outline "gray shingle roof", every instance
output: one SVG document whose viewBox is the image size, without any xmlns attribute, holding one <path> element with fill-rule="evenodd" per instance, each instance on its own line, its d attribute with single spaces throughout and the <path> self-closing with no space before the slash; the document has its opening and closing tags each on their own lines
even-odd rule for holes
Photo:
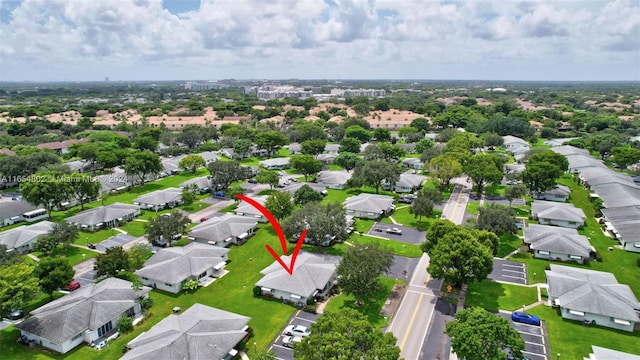
<svg viewBox="0 0 640 360">
<path fill-rule="evenodd" d="M 395 185 L 395 186 L 400 187 L 412 187 L 410 188 L 418 187 L 424 183 L 427 179 L 427 176 L 406 173 L 402 173 L 399 178 Z"/>
<path fill-rule="evenodd" d="M 387 211 L 393 202 L 393 197 L 384 195 L 379 195 L 364 193 L 346 199 L 344 202 L 345 209 L 357 211 L 364 211 L 374 213 L 379 213 L 383 211 Z"/>
<path fill-rule="evenodd" d="M 593 167 L 602 168 L 606 168 L 606 165 L 601 161 L 594 158 L 588 155 L 572 154 L 574 155 L 568 155 L 566 156 L 568 160 L 569 164 L 569 169 L 577 170 L 581 171 L 581 169 L 586 168 Z"/>
<path fill-rule="evenodd" d="M 585 258 L 589 258 L 591 251 L 591 245 L 586 237 L 578 234 L 577 230 L 573 229 L 550 226 L 531 224 L 524 231 L 524 242 L 531 245 L 531 249 L 571 255 L 576 255 Z"/>
<path fill-rule="evenodd" d="M 195 184 L 199 189 L 210 188 L 211 186 L 210 179 L 206 176 L 202 176 L 204 177 L 199 177 L 188 180 L 180 184 L 181 189 L 190 185 L 194 185 Z"/>
<path fill-rule="evenodd" d="M 17 248 L 26 244 L 38 237 L 47 234 L 53 227 L 54 223 L 47 221 L 44 221 L 29 225 L 17 227 L 6 231 L 0 232 L 0 244 L 6 245 L 7 249 Z"/>
<path fill-rule="evenodd" d="M 548 194 L 558 196 L 569 196 L 571 192 L 570 188 L 566 186 L 562 185 L 559 185 L 555 188 L 544 192 L 544 194 Z"/>
<path fill-rule="evenodd" d="M 633 206 L 640 206 L 640 187 L 633 185 L 628 185 L 616 183 L 611 184 L 605 184 L 591 187 L 591 190 L 600 196 L 603 202 L 605 207 L 609 208 Z"/>
<path fill-rule="evenodd" d="M 66 219 L 67 222 L 91 226 L 101 223 L 112 221 L 130 215 L 134 214 L 140 210 L 137 206 L 120 203 L 115 203 L 113 204 L 99 207 L 81 212 Z"/>
<path fill-rule="evenodd" d="M 323 183 L 330 184 L 344 184 L 352 177 L 352 172 L 348 172 L 344 170 L 326 170 L 320 172 L 318 176 L 318 181 Z"/>
<path fill-rule="evenodd" d="M 263 216 L 261 212 L 250 204 L 246 202 L 241 201 L 235 211 L 238 215 L 239 213 L 251 215 L 259 215 L 259 218 Z M 252 199 L 264 206 L 265 202 L 266 204 L 267 196 L 265 195 L 258 196 L 248 196 Z"/>
<path fill-rule="evenodd" d="M 219 157 L 215 152 L 211 151 L 206 151 L 204 152 L 195 154 L 201 156 L 205 161 L 206 163 L 219 160 Z"/>
<path fill-rule="evenodd" d="M 586 168 L 581 170 L 580 174 L 580 178 L 591 186 L 596 186 L 606 184 L 619 183 L 623 184 L 634 185 L 632 178 L 626 174 L 620 173 L 610 169 L 594 168 Z"/>
<path fill-rule="evenodd" d="M 525 146 L 529 147 L 530 145 L 527 141 L 521 138 L 509 135 L 505 136 L 503 136 L 504 145 L 513 144 L 521 144 L 524 146 Z"/>
<path fill-rule="evenodd" d="M 618 318 L 635 322 L 640 321 L 637 311 L 640 311 L 640 304 L 634 295 L 629 286 L 618 283 L 613 274 L 609 273 L 551 264 L 550 269 L 546 271 L 547 280 L 550 298 L 558 299 L 558 303 L 562 307 L 574 310 Z"/>
<path fill-rule="evenodd" d="M 189 235 L 198 239 L 209 241 L 223 241 L 230 237 L 237 237 L 240 235 L 257 226 L 257 221 L 249 217 L 230 214 L 226 214 L 220 217 L 212 217 L 206 221 L 192 228 Z"/>
<path fill-rule="evenodd" d="M 39 336 L 52 342 L 59 344 L 88 329 L 94 330 L 123 313 L 135 305 L 137 299 L 150 291 L 149 287 L 143 286 L 140 291 L 133 291 L 131 282 L 116 278 L 108 278 L 99 283 L 85 286 L 71 293 L 49 303 L 31 312 L 33 316 L 15 326 L 17 328 Z"/>
<path fill-rule="evenodd" d="M 338 151 L 340 147 L 340 144 L 326 144 L 325 147 L 324 151 L 326 152 L 333 151 Z"/>
<path fill-rule="evenodd" d="M 640 360 L 640 356 L 609 349 L 596 346 L 592 345 L 593 354 L 589 358 L 585 358 L 585 360 Z"/>
<path fill-rule="evenodd" d="M 589 155 L 589 151 L 585 149 L 581 149 L 573 146 L 567 145 L 563 145 L 561 146 L 553 147 L 551 150 L 557 153 L 567 156 L 576 154 Z"/>
<path fill-rule="evenodd" d="M 168 189 L 159 190 L 143 195 L 135 199 L 134 202 L 141 204 L 162 205 L 171 202 L 176 201 L 180 201 L 181 199 L 182 190 L 178 188 L 166 188 Z"/>
<path fill-rule="evenodd" d="M 602 212 L 606 218 L 620 235 L 625 242 L 640 242 L 640 206 L 630 206 L 628 207 L 622 207 L 602 209 Z"/>
<path fill-rule="evenodd" d="M 285 157 L 283 158 L 274 158 L 261 161 L 258 163 L 262 166 L 280 166 L 287 165 L 291 162 L 289 157 Z"/>
<path fill-rule="evenodd" d="M 326 187 L 322 184 L 318 183 L 299 182 L 295 182 L 279 190 L 288 192 L 292 197 L 298 189 L 299 190 L 302 186 L 307 185 L 313 189 L 314 190 L 318 192 L 326 191 Z"/>
<path fill-rule="evenodd" d="M 226 261 L 225 257 L 229 249 L 194 242 L 182 247 L 171 247 L 161 249 L 148 260 L 144 264 L 143 268 L 135 272 L 136 275 L 171 284 L 175 284 L 183 281 L 192 276 L 196 276 L 221 263 Z"/>
<path fill-rule="evenodd" d="M 586 216 L 581 208 L 576 208 L 573 204 L 567 203 L 562 203 L 536 200 L 532 203 L 531 210 L 534 217 L 548 219 L 568 221 L 579 222 L 583 222 L 586 220 Z"/>
<path fill-rule="evenodd" d="M 301 145 L 298 143 L 291 143 L 288 148 L 289 148 L 290 153 L 291 152 L 295 151 L 300 152 L 301 150 Z"/>
<path fill-rule="evenodd" d="M 24 201 L 18 201 L 8 200 L 0 202 L 0 219 L 7 219 L 12 217 L 17 216 L 30 211 L 38 209 L 38 207 L 32 205 Z"/>
<path fill-rule="evenodd" d="M 245 330 L 247 324 L 251 318 L 196 303 L 181 314 L 177 315 L 173 314 L 163 319 L 149 330 L 127 344 L 130 349 L 120 360 L 148 360 L 169 359 L 184 360 L 182 359 L 198 360 L 221 359 L 243 339 L 247 334 Z"/>
<path fill-rule="evenodd" d="M 333 154 L 328 154 L 324 153 L 326 154 L 320 154 L 316 156 L 316 159 L 322 161 L 330 161 L 335 159 L 339 155 Z"/>
<path fill-rule="evenodd" d="M 255 284 L 258 286 L 274 289 L 308 298 L 313 296 L 317 289 L 323 289 L 334 275 L 341 258 L 334 256 L 324 254 L 310 253 L 302 251 L 298 255 L 294 267 L 293 276 L 284 270 L 278 262 L 275 262 L 260 272 L 265 276 Z M 291 256 L 282 256 L 281 258 L 286 264 L 290 264 L 290 260 Z"/>
<path fill-rule="evenodd" d="M 165 172 L 169 172 L 176 171 L 180 170 L 179 163 L 186 155 L 178 155 L 180 156 L 170 157 L 172 158 L 165 157 L 161 158 L 161 162 Z"/>
</svg>

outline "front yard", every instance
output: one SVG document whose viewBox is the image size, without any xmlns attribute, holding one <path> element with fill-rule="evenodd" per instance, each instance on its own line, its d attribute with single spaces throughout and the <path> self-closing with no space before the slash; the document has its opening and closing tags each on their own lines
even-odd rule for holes
<svg viewBox="0 0 640 360">
<path fill-rule="evenodd" d="M 414 228 L 418 230 L 422 230 L 424 231 L 428 230 L 432 223 L 440 217 L 442 212 L 438 210 L 434 210 L 431 217 L 422 217 L 420 222 L 413 214 L 409 212 L 411 205 L 400 205 L 397 209 L 390 214 L 390 215 L 397 223 Z M 385 223 L 394 224 L 389 217 L 385 217 L 380 221 Z"/>
<path fill-rule="evenodd" d="M 476 282 L 469 285 L 465 300 L 465 306 L 475 306 L 496 311 L 500 309 L 511 311 L 522 308 L 523 305 L 528 305 L 537 301 L 537 289 L 533 287 L 520 286 L 495 282 L 487 279 L 480 282 Z"/>
<path fill-rule="evenodd" d="M 68 263 L 73 266 L 83 261 L 94 257 L 98 255 L 99 253 L 91 250 L 69 245 L 64 249 L 60 246 L 53 251 L 50 256 L 61 256 L 67 259 Z M 33 255 L 39 258 L 44 257 L 43 253 L 37 252 L 33 252 Z"/>
<path fill-rule="evenodd" d="M 361 244 L 376 243 L 383 247 L 389 248 L 394 255 L 416 258 L 422 256 L 422 251 L 419 245 L 415 245 L 393 240 L 385 239 L 364 235 L 352 234 L 347 241 L 354 244 Z"/>
</svg>

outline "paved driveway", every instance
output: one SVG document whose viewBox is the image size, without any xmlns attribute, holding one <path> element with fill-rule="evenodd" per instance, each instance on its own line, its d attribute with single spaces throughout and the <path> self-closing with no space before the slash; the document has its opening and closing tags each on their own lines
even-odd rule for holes
<svg viewBox="0 0 640 360">
<path fill-rule="evenodd" d="M 293 350 L 289 348 L 282 345 L 282 343 L 284 328 L 283 328 L 278 336 L 274 340 L 270 345 L 270 349 L 274 351 L 277 359 L 282 360 L 293 360 Z M 320 315 L 314 314 L 309 313 L 298 310 L 291 318 L 284 327 L 291 325 L 300 325 L 304 326 L 309 327 L 315 322 Z"/>
<path fill-rule="evenodd" d="M 510 313 L 506 312 L 501 312 L 499 315 L 509 320 L 512 327 L 520 333 L 525 343 L 525 350 L 523 354 L 532 360 L 551 360 L 547 329 L 546 328 L 546 324 L 543 320 L 541 326 L 536 326 L 514 322 L 510 318 Z"/>
<path fill-rule="evenodd" d="M 393 263 L 390 269 L 386 274 L 387 277 L 393 278 L 397 279 L 408 280 L 408 277 L 412 275 L 420 259 L 421 258 L 411 258 L 400 256 L 394 255 Z"/>
<path fill-rule="evenodd" d="M 424 242 L 426 238 L 426 232 L 417 230 L 413 228 L 397 224 L 391 224 L 376 222 L 369 231 L 368 234 L 371 235 L 384 238 L 403 242 L 418 245 Z M 397 228 L 402 230 L 402 235 L 390 234 L 385 231 L 390 228 Z"/>
<path fill-rule="evenodd" d="M 488 278 L 495 281 L 509 282 L 510 283 L 525 285 L 528 283 L 527 278 L 527 274 L 526 265 L 522 263 L 499 259 L 500 258 L 494 258 L 493 265 L 493 270 Z"/>
</svg>

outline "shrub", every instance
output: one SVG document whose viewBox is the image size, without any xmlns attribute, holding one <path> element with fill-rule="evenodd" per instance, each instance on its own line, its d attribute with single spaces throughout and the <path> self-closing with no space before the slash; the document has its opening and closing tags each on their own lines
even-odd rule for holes
<svg viewBox="0 0 640 360">
<path fill-rule="evenodd" d="M 191 279 L 186 281 L 185 281 L 182 286 L 182 290 L 189 293 L 190 292 L 194 292 L 199 286 L 199 285 L 198 281 Z"/>
<path fill-rule="evenodd" d="M 122 333 L 126 333 L 131 331 L 133 328 L 133 322 L 132 318 L 127 316 L 124 316 L 119 319 L 118 326 L 118 332 Z"/>
<path fill-rule="evenodd" d="M 139 303 L 140 303 L 142 309 L 146 310 L 150 308 L 153 304 L 153 300 L 149 297 L 145 297 L 145 298 L 140 299 Z"/>
<path fill-rule="evenodd" d="M 262 295 L 261 287 L 259 286 L 255 286 L 253 289 L 253 293 L 254 297 L 261 297 Z"/>
<path fill-rule="evenodd" d="M 603 259 L 600 253 L 598 252 L 596 252 L 595 256 L 595 260 L 598 262 L 602 262 L 603 260 Z"/>
<path fill-rule="evenodd" d="M 303 311 L 306 312 L 314 314 L 316 314 L 316 305 L 307 305 L 303 307 Z"/>
</svg>

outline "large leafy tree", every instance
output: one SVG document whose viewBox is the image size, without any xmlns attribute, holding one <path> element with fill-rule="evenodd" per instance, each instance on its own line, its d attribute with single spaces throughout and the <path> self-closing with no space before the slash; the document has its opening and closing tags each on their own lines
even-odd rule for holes
<svg viewBox="0 0 640 360">
<path fill-rule="evenodd" d="M 481 281 L 487 277 L 492 270 L 493 264 L 493 256 L 492 249 L 479 241 L 473 232 L 462 228 L 459 228 L 447 234 L 442 238 L 430 249 L 429 253 L 431 260 L 427 270 L 434 278 L 443 278 L 446 282 L 457 286 L 475 281 Z"/>
<path fill-rule="evenodd" d="M 249 177 L 249 171 L 241 166 L 239 162 L 235 161 L 228 161 L 222 162 L 211 162 L 207 167 L 211 175 L 210 176 L 211 183 L 213 188 L 219 186 L 223 189 L 227 189 L 232 182 L 245 179 Z"/>
<path fill-rule="evenodd" d="M 93 169 L 95 169 L 95 164 L 98 160 L 100 152 L 100 148 L 98 144 L 93 142 L 87 143 L 79 143 L 76 149 L 76 154 L 82 159 L 90 163 L 91 163 Z"/>
<path fill-rule="evenodd" d="M 151 151 L 152 152 L 157 150 L 158 146 L 158 141 L 151 137 L 147 136 L 139 136 L 134 140 L 133 147 L 135 149 Z"/>
<path fill-rule="evenodd" d="M 137 243 L 131 247 L 126 251 L 129 261 L 130 266 L 130 270 L 133 271 L 140 269 L 143 265 L 145 261 L 149 259 L 153 255 L 152 251 L 147 244 Z"/>
<path fill-rule="evenodd" d="M 288 139 L 285 135 L 280 132 L 271 130 L 271 131 L 260 132 L 256 135 L 255 142 L 257 148 L 266 150 L 269 155 L 273 155 L 277 153 L 280 148 L 288 143 Z"/>
<path fill-rule="evenodd" d="M 344 209 L 340 203 L 329 203 L 325 205 L 318 202 L 311 202 L 302 206 L 298 211 L 294 211 L 291 215 L 282 221 L 282 228 L 287 238 L 291 242 L 296 242 L 304 229 L 308 229 L 305 242 L 319 247 L 330 237 L 335 236 L 334 242 L 342 242 L 347 238 L 346 227 L 346 222 L 344 214 Z"/>
<path fill-rule="evenodd" d="M 435 157 L 429 163 L 429 171 L 431 175 L 438 179 L 440 185 L 440 189 L 444 189 L 448 187 L 450 183 L 451 179 L 458 176 L 462 174 L 463 168 L 459 161 L 453 157 L 447 154 L 446 154 Z"/>
<path fill-rule="evenodd" d="M 341 152 L 334 160 L 334 164 L 338 165 L 344 168 L 347 172 L 353 169 L 358 165 L 362 163 L 363 161 L 357 154 L 349 152 Z"/>
<path fill-rule="evenodd" d="M 311 155 L 297 155 L 292 157 L 291 162 L 291 166 L 305 176 L 305 181 L 307 181 L 309 176 L 317 173 L 321 171 L 323 166 L 321 161 L 316 159 Z"/>
<path fill-rule="evenodd" d="M 56 245 L 61 244 L 66 247 L 68 245 L 74 242 L 78 238 L 79 234 L 79 228 L 75 225 L 65 222 L 58 223 L 54 223 L 52 229 L 48 232 L 46 236 L 50 238 Z"/>
<path fill-rule="evenodd" d="M 563 172 L 568 170 L 569 164 L 568 159 L 564 155 L 551 151 L 541 151 L 539 152 L 529 153 L 527 159 L 527 164 L 531 163 L 535 163 L 544 162 L 553 164 L 563 171 Z"/>
<path fill-rule="evenodd" d="M 322 139 L 310 139 L 301 143 L 301 150 L 302 154 L 306 154 L 315 156 L 323 153 L 325 149 L 326 144 L 327 144 L 326 140 Z"/>
<path fill-rule="evenodd" d="M 429 228 L 426 235 L 426 241 L 421 245 L 422 251 L 429 253 L 431 249 L 437 244 L 438 240 L 442 238 L 447 234 L 451 232 L 457 228 L 457 225 L 448 220 L 438 220 L 433 222 Z"/>
<path fill-rule="evenodd" d="M 247 157 L 251 154 L 251 150 L 252 144 L 251 140 L 243 138 L 241 138 L 234 141 L 233 146 L 234 153 L 236 157 L 241 158 Z"/>
<path fill-rule="evenodd" d="M 478 195 L 481 195 L 486 184 L 500 182 L 503 176 L 502 165 L 498 166 L 497 156 L 480 154 L 470 158 L 464 166 L 464 171 L 474 183 L 476 187 Z"/>
<path fill-rule="evenodd" d="M 182 143 L 186 145 L 190 149 L 195 148 L 203 139 L 203 131 L 197 128 L 193 127 L 185 128 L 178 136 L 177 140 Z"/>
<path fill-rule="evenodd" d="M 378 160 L 382 160 L 386 158 L 386 155 L 382 149 L 378 144 L 371 144 L 366 147 L 362 153 L 363 157 L 365 161 Z"/>
<path fill-rule="evenodd" d="M 44 293 L 48 294 L 52 298 L 55 291 L 68 285 L 73 279 L 75 273 L 72 267 L 64 257 L 48 257 L 40 260 L 37 265 L 35 273 L 39 280 L 40 287 Z"/>
<path fill-rule="evenodd" d="M 513 208 L 496 204 L 489 204 L 479 208 L 478 218 L 476 224 L 476 228 L 483 230 L 491 231 L 496 234 L 509 233 L 514 233 L 517 231 L 515 215 Z"/>
<path fill-rule="evenodd" d="M 522 184 L 518 184 L 516 185 L 510 186 L 506 186 L 504 192 L 504 196 L 507 201 L 509 201 L 509 206 L 511 206 L 513 201 L 513 200 L 518 199 L 526 195 L 526 187 Z"/>
<path fill-rule="evenodd" d="M 38 278 L 34 276 L 35 267 L 27 263 L 24 262 L 0 267 L 0 314 L 4 315 L 15 309 L 23 309 L 39 292 L 39 285 Z"/>
<path fill-rule="evenodd" d="M 400 350 L 396 345 L 396 340 L 392 333 L 384 333 L 372 325 L 364 315 L 354 309 L 343 308 L 336 312 L 328 312 L 319 318 L 316 323 L 312 324 L 310 329 L 311 335 L 294 346 L 294 358 L 302 360 L 351 359 L 397 360 L 400 356 Z"/>
<path fill-rule="evenodd" d="M 344 138 L 340 143 L 339 153 L 347 152 L 357 154 L 361 153 L 360 152 L 360 148 L 361 144 L 359 140 L 354 138 Z"/>
<path fill-rule="evenodd" d="M 269 195 L 265 203 L 265 208 L 271 212 L 276 219 L 280 220 L 290 215 L 294 208 L 291 197 L 289 193 L 285 191 L 281 192 L 277 191 Z"/>
<path fill-rule="evenodd" d="M 381 285 L 379 278 L 383 273 L 389 270 L 393 262 L 393 255 L 389 249 L 383 248 L 377 243 L 370 243 L 368 244 L 358 244 L 348 247 L 337 269 L 339 279 L 338 283 L 342 290 L 355 296 L 356 300 L 360 301 L 370 294 L 379 289 Z"/>
<path fill-rule="evenodd" d="M 414 199 L 410 209 L 409 207 L 409 212 L 419 219 L 418 221 L 420 224 L 422 216 L 428 217 L 432 215 L 434 206 L 443 203 L 443 198 L 442 193 L 438 190 L 434 189 L 424 188 L 419 191 L 418 196 Z"/>
<path fill-rule="evenodd" d="M 426 150 L 434 146 L 433 142 L 430 139 L 424 138 L 420 140 L 415 144 L 415 152 L 420 154 L 424 152 Z"/>
<path fill-rule="evenodd" d="M 353 138 L 357 139 L 362 143 L 368 142 L 371 138 L 372 135 L 370 131 L 365 129 L 358 125 L 354 125 L 345 129 L 345 134 L 343 135 L 347 138 Z"/>
<path fill-rule="evenodd" d="M 454 352 L 461 358 L 469 360 L 500 360 L 505 359 L 505 350 L 509 350 L 515 359 L 523 359 L 524 343 L 523 339 L 517 331 L 511 327 L 508 320 L 504 318 L 477 307 L 472 307 L 460 311 L 455 314 L 454 320 L 446 324 L 446 329 L 445 334 L 451 337 L 451 346 Z"/>
<path fill-rule="evenodd" d="M 309 185 L 305 184 L 296 191 L 293 198 L 296 205 L 303 205 L 310 202 L 317 201 L 321 201 L 323 197 L 320 193 L 309 186 Z"/>
<path fill-rule="evenodd" d="M 613 157 L 613 161 L 623 169 L 627 168 L 628 166 L 636 163 L 640 161 L 640 149 L 636 149 L 631 147 L 613 147 L 612 150 Z"/>
<path fill-rule="evenodd" d="M 124 270 L 126 271 L 130 269 L 129 258 L 122 247 L 118 246 L 119 247 L 112 247 L 107 249 L 105 253 L 100 254 L 96 256 L 96 278 L 103 276 L 116 276 L 120 271 Z"/>
<path fill-rule="evenodd" d="M 381 142 L 390 141 L 391 139 L 391 134 L 389 130 L 390 129 L 382 128 L 376 128 L 373 133 L 373 137 L 377 142 Z"/>
<path fill-rule="evenodd" d="M 543 193 L 548 190 L 554 189 L 557 186 L 556 181 L 562 174 L 562 170 L 554 164 L 547 162 L 534 162 L 532 163 L 527 163 L 525 169 L 522 173 L 522 178 L 524 183 L 531 193 L 538 197 Z"/>
<path fill-rule="evenodd" d="M 39 173 L 34 176 L 26 178 L 26 180 L 20 183 L 21 194 L 26 201 L 35 206 L 42 205 L 50 216 L 52 210 L 70 199 L 71 187 L 70 183 L 63 178 L 63 174 L 55 172 L 47 172 L 43 173 Z"/>
<path fill-rule="evenodd" d="M 456 149 L 464 151 L 471 151 L 474 149 L 482 147 L 484 144 L 483 140 L 470 133 L 466 132 L 458 132 L 449 139 L 446 143 L 446 147 L 447 151 L 452 151 Z"/>
<path fill-rule="evenodd" d="M 269 184 L 271 190 L 273 187 L 278 185 L 279 181 L 279 177 L 276 171 L 272 171 L 264 169 L 261 169 L 257 175 L 256 174 L 255 178 L 258 183 L 265 184 Z"/>
<path fill-rule="evenodd" d="M 195 154 L 189 154 L 182 158 L 179 163 L 179 167 L 181 168 L 190 170 L 193 173 L 195 173 L 199 167 L 205 166 L 206 163 L 203 157 L 199 155 Z"/>
<path fill-rule="evenodd" d="M 149 221 L 147 231 L 148 233 L 147 238 L 153 243 L 160 244 L 167 243 L 170 245 L 175 235 L 183 233 L 185 229 L 191 222 L 191 220 L 175 209 L 173 212 L 156 217 Z"/>
<path fill-rule="evenodd" d="M 100 182 L 96 181 L 93 177 L 87 174 L 83 174 L 73 173 L 66 176 L 70 189 L 70 198 L 77 199 L 80 203 L 82 211 L 84 209 L 84 205 L 92 200 L 97 198 L 100 192 L 101 186 Z"/>
<path fill-rule="evenodd" d="M 379 190 L 383 183 L 387 182 L 388 183 L 393 184 L 397 182 L 399 178 L 401 170 L 396 164 L 393 164 L 383 160 L 372 160 L 370 161 L 366 161 L 363 165 L 356 167 L 352 176 L 347 183 L 349 187 L 359 187 L 365 185 L 374 187 L 378 194 Z"/>
<path fill-rule="evenodd" d="M 136 175 L 140 176 L 142 186 L 144 186 L 147 175 L 154 174 L 161 172 L 163 168 L 159 155 L 153 153 L 147 150 L 133 153 L 128 157 L 126 159 L 124 169 L 126 174 L 130 176 Z"/>
</svg>

